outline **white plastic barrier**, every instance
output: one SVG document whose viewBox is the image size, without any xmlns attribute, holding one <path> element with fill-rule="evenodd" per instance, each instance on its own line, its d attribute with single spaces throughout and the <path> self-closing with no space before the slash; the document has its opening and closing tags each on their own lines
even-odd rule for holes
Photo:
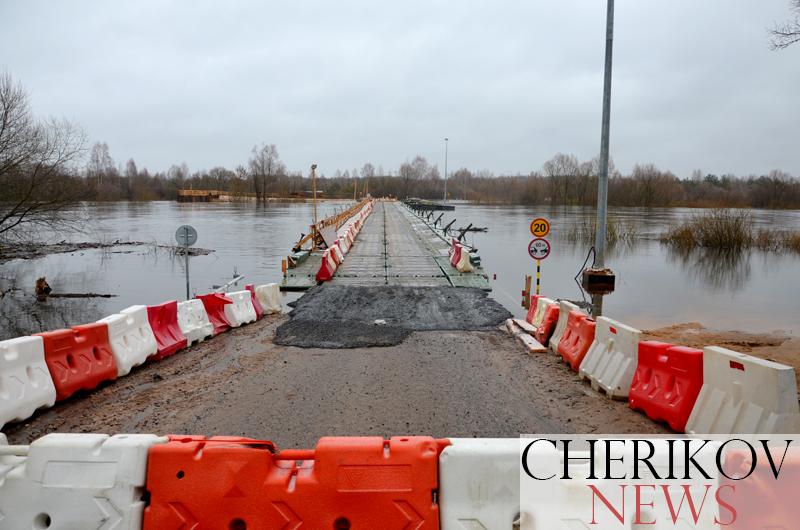
<svg viewBox="0 0 800 530">
<path fill-rule="evenodd" d="M 256 286 L 255 290 L 257 298 L 265 314 L 282 313 L 282 305 L 279 287 L 277 283 L 270 283 Z"/>
<path fill-rule="evenodd" d="M 333 245 L 332 248 L 333 251 L 336 255 L 336 257 L 339 263 L 343 262 L 344 260 L 344 255 L 341 249 L 338 245 Z"/>
<path fill-rule="evenodd" d="M 45 361 L 42 337 L 21 337 L 0 342 L 0 427 L 11 421 L 20 421 L 31 417 L 37 408 L 54 406 L 56 397 L 56 391 Z"/>
<path fill-rule="evenodd" d="M 462 273 L 466 273 L 474 271 L 474 268 L 471 262 L 469 252 L 464 248 L 462 248 L 460 259 L 457 264 L 456 267 L 457 270 Z"/>
<path fill-rule="evenodd" d="M 181 331 L 187 339 L 187 346 L 197 342 L 201 342 L 207 338 L 213 336 L 213 325 L 211 324 L 202 301 L 198 299 L 190 300 L 179 302 L 177 306 L 177 313 L 178 323 Z"/>
<path fill-rule="evenodd" d="M 798 405 L 796 377 L 794 368 L 719 347 L 706 347 L 703 356 L 703 385 L 687 424 L 685 433 L 694 434 L 793 434 L 800 433 L 800 409 Z"/>
<path fill-rule="evenodd" d="M 610 397 L 620 399 L 627 399 L 638 363 L 638 346 L 642 331 L 605 317 L 599 317 L 596 321 L 595 339 L 580 366 L 580 377 L 589 379 L 594 390 L 602 389 Z"/>
<path fill-rule="evenodd" d="M 127 375 L 133 367 L 143 364 L 149 356 L 154 355 L 157 351 L 157 343 L 148 320 L 146 306 L 131 306 L 120 313 L 108 316 L 98 321 L 107 324 L 109 340 L 114 358 L 118 368 L 118 376 Z"/>
<path fill-rule="evenodd" d="M 253 305 L 250 291 L 245 290 L 227 293 L 225 294 L 234 301 L 232 304 L 226 304 L 224 307 L 224 313 L 232 327 L 238 327 L 244 324 L 253 322 L 258 318 Z"/>
<path fill-rule="evenodd" d="M 538 329 L 543 322 L 547 306 L 557 302 L 545 297 L 540 297 L 537 301 L 536 309 L 531 323 L 534 327 Z"/>
<path fill-rule="evenodd" d="M 145 503 L 144 499 L 148 448 L 154 444 L 167 441 L 154 435 L 127 434 L 110 437 L 103 434 L 50 434 L 33 442 L 29 447 L 26 456 L 0 455 L 0 529 L 96 529 L 131 530 L 141 528 Z"/>
<path fill-rule="evenodd" d="M 566 329 L 567 325 L 568 315 L 570 311 L 578 309 L 578 306 L 567 301 L 563 300 L 559 302 L 559 316 L 555 330 L 550 339 L 548 345 L 553 353 L 557 353 L 559 343 Z"/>
<path fill-rule="evenodd" d="M 519 438 L 505 439 L 451 439 L 451 445 L 447 446 L 439 456 L 440 496 L 440 524 L 442 530 L 487 529 L 510 529 L 520 513 L 520 464 L 521 444 Z"/>
</svg>

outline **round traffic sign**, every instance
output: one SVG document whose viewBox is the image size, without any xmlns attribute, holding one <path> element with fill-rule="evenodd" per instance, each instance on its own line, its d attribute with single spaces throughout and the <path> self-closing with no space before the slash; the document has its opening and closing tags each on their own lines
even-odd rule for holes
<svg viewBox="0 0 800 530">
<path fill-rule="evenodd" d="M 533 236 L 537 238 L 541 238 L 545 237 L 549 234 L 551 226 L 549 221 L 544 218 L 536 218 L 531 222 L 530 229 Z"/>
<path fill-rule="evenodd" d="M 551 246 L 549 242 L 545 239 L 541 238 L 536 238 L 530 242 L 528 249 L 530 255 L 533 259 L 537 260 L 541 260 L 546 259 L 549 255 L 551 251 Z"/>
<path fill-rule="evenodd" d="M 175 238 L 179 245 L 184 246 L 190 246 L 194 245 L 197 240 L 197 232 L 195 228 L 190 225 L 181 225 L 177 230 L 175 234 Z"/>
</svg>

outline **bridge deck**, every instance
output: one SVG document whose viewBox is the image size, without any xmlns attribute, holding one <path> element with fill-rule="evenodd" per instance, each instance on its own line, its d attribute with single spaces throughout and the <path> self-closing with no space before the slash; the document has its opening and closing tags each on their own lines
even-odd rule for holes
<svg viewBox="0 0 800 530">
<path fill-rule="evenodd" d="M 435 286 L 477 287 L 486 290 L 491 290 L 486 274 L 479 266 L 473 273 L 460 273 L 450 265 L 448 255 L 449 243 L 398 202 L 381 202 L 377 203 L 373 212 L 367 219 L 352 248 L 330 282 L 335 285 L 377 286 L 381 285 L 422 287 Z M 285 290 L 305 290 L 316 285 L 315 276 L 321 262 L 320 254 L 315 253 L 297 267 L 288 270 L 281 287 Z"/>
</svg>

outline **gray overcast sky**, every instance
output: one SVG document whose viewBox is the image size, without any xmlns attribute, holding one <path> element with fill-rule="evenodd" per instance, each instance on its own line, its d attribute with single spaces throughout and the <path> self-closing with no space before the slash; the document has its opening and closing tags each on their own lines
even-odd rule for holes
<svg viewBox="0 0 800 530">
<path fill-rule="evenodd" d="M 117 163 L 133 157 L 139 165 L 157 171 L 185 161 L 191 170 L 243 163 L 255 143 L 275 143 L 288 168 L 305 172 L 314 160 L 326 174 L 361 166 L 368 161 L 391 170 L 418 153 L 443 166 L 443 137 L 450 136 L 450 167 L 487 168 L 497 173 L 527 173 L 561 150 L 587 160 L 599 152 L 605 12 L 605 0 L 378 1 L 165 1 L 161 0 L 87 1 L 1 0 L 0 65 L 27 86 L 37 114 L 69 117 L 85 127 L 92 141 L 107 141 Z M 789 16 L 789 0 L 617 0 L 617 17 L 611 151 L 618 168 L 627 173 L 635 162 L 653 162 L 686 177 L 696 167 L 708 172 L 745 174 L 781 168 L 800 175 L 800 44 L 783 52 L 770 52 L 767 28 Z"/>
</svg>

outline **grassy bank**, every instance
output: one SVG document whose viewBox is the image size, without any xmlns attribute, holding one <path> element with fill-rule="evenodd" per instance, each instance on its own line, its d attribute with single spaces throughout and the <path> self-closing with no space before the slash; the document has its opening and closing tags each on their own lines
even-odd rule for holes
<svg viewBox="0 0 800 530">
<path fill-rule="evenodd" d="M 755 228 L 752 215 L 748 210 L 724 209 L 715 209 L 696 214 L 677 225 L 661 236 L 660 242 L 689 249 L 697 247 L 733 251 L 754 248 L 766 251 L 791 251 L 800 253 L 800 231 L 784 231 Z"/>
</svg>

